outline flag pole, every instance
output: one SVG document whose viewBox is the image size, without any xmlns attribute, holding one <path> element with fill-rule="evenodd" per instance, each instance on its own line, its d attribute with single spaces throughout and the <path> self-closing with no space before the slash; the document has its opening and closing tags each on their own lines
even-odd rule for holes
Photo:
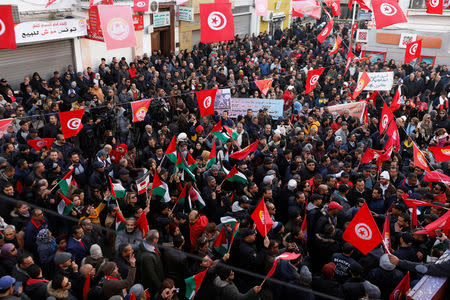
<svg viewBox="0 0 450 300">
<path fill-rule="evenodd" d="M 383 238 L 382 243 L 385 249 L 388 254 L 392 254 L 391 253 L 384 240 Z"/>
</svg>

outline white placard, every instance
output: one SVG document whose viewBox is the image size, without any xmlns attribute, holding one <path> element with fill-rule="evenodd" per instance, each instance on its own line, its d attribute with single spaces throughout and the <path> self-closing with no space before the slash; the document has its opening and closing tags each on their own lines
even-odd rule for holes
<svg viewBox="0 0 450 300">
<path fill-rule="evenodd" d="M 231 98 L 231 108 L 229 114 L 230 117 L 235 118 L 239 115 L 245 116 L 247 113 L 247 109 L 251 109 L 255 112 L 257 112 L 261 109 L 267 108 L 270 116 L 274 118 L 278 118 L 283 116 L 283 107 L 284 101 L 281 99 L 271 99 L 249 98 Z"/>
<path fill-rule="evenodd" d="M 401 33 L 401 35 L 399 43 L 399 47 L 402 48 L 406 48 L 406 45 L 412 42 L 416 41 L 417 37 L 417 34 L 411 33 Z"/>
<path fill-rule="evenodd" d="M 392 72 L 372 72 L 366 74 L 369 76 L 370 80 L 369 84 L 363 89 L 365 90 L 376 91 L 388 91 L 392 89 L 393 83 L 394 73 Z M 363 73 L 359 73 L 358 81 L 362 74 Z"/>
<path fill-rule="evenodd" d="M 170 26 L 170 13 L 169 11 L 167 12 L 162 12 L 153 14 L 153 24 L 154 28 L 169 26 Z"/>
<path fill-rule="evenodd" d="M 180 6 L 179 9 L 179 19 L 180 21 L 184 21 L 193 22 L 194 20 L 194 9 L 191 7 Z"/>
<path fill-rule="evenodd" d="M 15 26 L 16 43 L 26 43 L 49 40 L 71 38 L 87 35 L 87 29 L 86 20 L 82 19 L 61 19 L 63 20 L 47 21 L 42 21 L 24 22 L 20 23 Z"/>
</svg>

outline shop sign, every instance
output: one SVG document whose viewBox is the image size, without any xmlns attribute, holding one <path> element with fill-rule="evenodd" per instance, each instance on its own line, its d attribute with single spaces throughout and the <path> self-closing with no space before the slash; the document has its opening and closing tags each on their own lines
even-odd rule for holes
<svg viewBox="0 0 450 300">
<path fill-rule="evenodd" d="M 194 20 L 194 10 L 192 7 L 188 7 L 180 6 L 179 9 L 179 20 L 182 21 L 193 22 Z"/>
<path fill-rule="evenodd" d="M 166 26 L 170 26 L 170 12 L 168 11 L 166 12 L 162 12 L 153 14 L 153 22 L 154 28 L 164 27 Z"/>
</svg>

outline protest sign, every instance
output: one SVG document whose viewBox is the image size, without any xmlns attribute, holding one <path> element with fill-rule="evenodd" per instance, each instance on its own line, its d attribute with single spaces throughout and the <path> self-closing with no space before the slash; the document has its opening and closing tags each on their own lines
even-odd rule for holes
<svg viewBox="0 0 450 300">
<path fill-rule="evenodd" d="M 393 81 L 394 73 L 392 72 L 372 72 L 366 74 L 369 76 L 370 80 L 369 84 L 364 88 L 364 90 L 369 91 L 390 91 L 393 85 Z M 360 77 L 362 73 L 360 73 L 359 76 Z"/>
</svg>

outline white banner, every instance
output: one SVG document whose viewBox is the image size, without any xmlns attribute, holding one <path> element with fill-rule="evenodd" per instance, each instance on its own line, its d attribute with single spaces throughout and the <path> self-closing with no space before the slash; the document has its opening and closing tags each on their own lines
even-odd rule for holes
<svg viewBox="0 0 450 300">
<path fill-rule="evenodd" d="M 360 101 L 358 102 L 342 104 L 341 104 L 325 107 L 329 110 L 327 111 L 332 114 L 335 119 L 338 115 L 342 115 L 347 109 L 349 112 L 350 116 L 357 118 L 361 120 L 362 120 L 363 114 L 365 109 L 366 103 L 365 101 Z M 324 108 L 321 108 L 321 112 L 323 112 Z"/>
<path fill-rule="evenodd" d="M 370 80 L 369 84 L 364 88 L 364 90 L 373 91 L 388 91 L 392 89 L 393 83 L 394 73 L 392 72 L 372 72 L 366 74 L 369 76 Z M 358 81 L 362 74 L 363 73 L 359 73 Z"/>
<path fill-rule="evenodd" d="M 225 110 L 230 110 L 231 108 L 231 96 L 230 89 L 228 88 L 226 89 L 218 89 L 216 95 L 214 104 L 214 108 L 217 112 L 221 113 Z"/>
<path fill-rule="evenodd" d="M 26 43 L 49 40 L 71 38 L 87 35 L 87 29 L 86 20 L 82 19 L 62 19 L 64 20 L 46 21 L 41 21 L 25 22 L 17 24 L 15 27 L 16 43 Z"/>
<path fill-rule="evenodd" d="M 284 101 L 281 99 L 271 99 L 249 98 L 231 98 L 231 107 L 229 115 L 230 117 L 235 118 L 239 115 L 245 116 L 247 113 L 247 109 L 252 109 L 256 113 L 261 109 L 267 108 L 270 116 L 274 118 L 278 118 L 283 116 L 283 107 Z"/>
</svg>

